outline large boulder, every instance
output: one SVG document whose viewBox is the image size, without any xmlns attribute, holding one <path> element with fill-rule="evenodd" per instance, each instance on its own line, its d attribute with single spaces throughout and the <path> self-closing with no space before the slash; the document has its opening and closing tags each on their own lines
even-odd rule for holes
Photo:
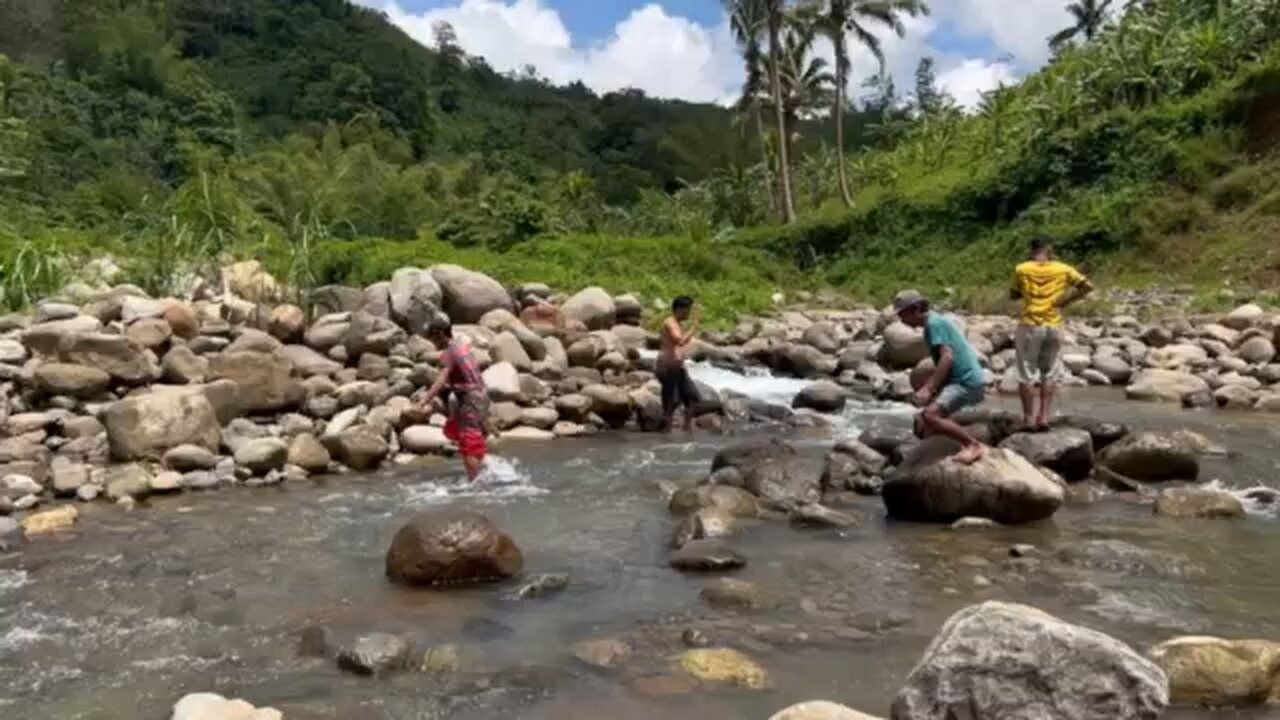
<svg viewBox="0 0 1280 720">
<path fill-rule="evenodd" d="M 533 365 L 532 360 L 523 345 L 515 335 L 508 331 L 502 331 L 495 336 L 490 346 L 490 353 L 494 363 L 508 363 L 520 372 L 531 372 Z"/>
<path fill-rule="evenodd" d="M 124 399 L 111 404 L 103 414 L 102 419 L 106 428 L 112 459 L 123 462 L 144 459 L 159 460 L 167 450 L 189 443 L 216 453 L 220 441 L 219 422 L 213 406 L 203 393 L 196 391 L 184 392 L 170 391 L 149 393 Z"/>
<path fill-rule="evenodd" d="M 44 392 L 50 395 L 59 395 L 82 399 L 92 399 L 100 396 L 107 391 L 111 383 L 110 374 L 98 368 L 64 363 L 47 363 L 40 366 L 35 370 L 34 377 L 37 386 Z"/>
<path fill-rule="evenodd" d="M 726 485 L 700 485 L 692 488 L 682 488 L 674 493 L 669 501 L 670 512 L 680 515 L 685 515 L 708 509 L 724 512 L 734 517 L 749 518 L 756 517 L 759 513 L 757 498 L 746 490 L 739 487 Z"/>
<path fill-rule="evenodd" d="M 775 354 L 773 360 L 777 370 L 804 378 L 811 378 L 833 375 L 838 369 L 838 360 L 834 357 L 823 353 L 813 346 L 798 344 L 788 344 L 778 349 Z"/>
<path fill-rule="evenodd" d="M 546 359 L 548 354 L 548 341 L 532 330 L 523 322 L 512 313 L 504 309 L 497 309 L 485 314 L 480 321 L 480 325 L 492 332 L 500 334 L 504 331 L 508 332 L 518 340 L 525 352 L 532 361 L 541 361 Z"/>
<path fill-rule="evenodd" d="M 255 259 L 235 263 L 222 269 L 222 278 L 225 288 L 236 296 L 254 303 L 260 303 L 272 301 L 280 296 L 280 285 L 272 275 Z"/>
<path fill-rule="evenodd" d="M 176 345 L 165 354 L 162 361 L 162 379 L 168 383 L 178 385 L 197 384 L 202 383 L 206 380 L 209 370 L 209 362 L 207 358 L 197 354 L 185 345 Z"/>
<path fill-rule="evenodd" d="M 363 307 L 365 299 L 363 291 L 357 288 L 335 285 L 320 286 L 312 291 L 309 296 L 310 302 L 317 314 L 335 314 L 355 312 Z"/>
<path fill-rule="evenodd" d="M 323 442 L 333 458 L 355 471 L 370 471 L 376 469 L 390 452 L 390 447 L 386 440 L 374 429 L 366 425 L 358 425 L 334 434 L 324 436 Z"/>
<path fill-rule="evenodd" d="M 899 321 L 895 321 L 886 327 L 883 334 L 884 340 L 879 357 L 879 362 L 896 370 L 910 369 L 929 356 L 928 348 L 925 342 L 923 329 L 913 328 Z"/>
<path fill-rule="evenodd" d="M 777 507 L 791 509 L 819 502 L 822 496 L 821 474 L 796 457 L 785 457 L 754 464 L 743 473 L 744 487 L 763 501 Z"/>
<path fill-rule="evenodd" d="M 452 446 L 452 442 L 445 436 L 442 429 L 431 425 L 414 425 L 404 429 L 401 433 L 400 438 L 401 447 L 408 452 L 418 454 L 427 454 L 443 452 Z"/>
<path fill-rule="evenodd" d="M 409 584 L 449 584 L 504 579 L 518 574 L 523 568 L 523 555 L 510 537 L 500 531 L 485 517 L 472 512 L 450 509 L 442 509 L 420 513 L 409 520 L 396 534 L 386 556 L 386 574 L 392 581 Z"/>
<path fill-rule="evenodd" d="M 681 670 L 701 682 L 710 685 L 724 685 L 756 690 L 766 689 L 771 682 L 768 672 L 759 664 L 741 652 L 728 648 L 703 648 L 689 650 L 679 656 L 678 663 Z"/>
<path fill-rule="evenodd" d="M 1191 436 L 1178 433 L 1169 434 L 1142 432 L 1129 435 L 1108 446 L 1100 455 L 1099 462 L 1102 467 L 1123 477 L 1145 482 L 1155 482 L 1173 480 L 1197 481 L 1199 474 L 1199 455 L 1201 450 Z"/>
<path fill-rule="evenodd" d="M 1238 331 L 1247 329 L 1253 325 L 1262 321 L 1266 315 L 1266 311 L 1258 305 L 1253 303 L 1249 303 L 1236 308 L 1221 319 L 1221 325 Z"/>
<path fill-rule="evenodd" d="M 100 333 L 72 333 L 61 338 L 57 346 L 57 355 L 62 362 L 97 368 L 108 373 L 115 381 L 131 386 L 142 385 L 155 381 L 160 375 L 160 368 L 142 347 L 122 336 Z"/>
<path fill-rule="evenodd" d="M 1238 357 L 1251 364 L 1265 364 L 1271 362 L 1276 356 L 1276 349 L 1272 341 L 1264 337 L 1255 336 L 1244 341 L 1237 350 Z"/>
<path fill-rule="evenodd" d="M 515 310 L 511 297 L 503 286 L 488 276 L 454 265 L 445 264 L 431 267 L 428 271 L 441 289 L 443 309 L 454 323 L 461 324 L 477 323 L 487 312 L 497 309 Z"/>
<path fill-rule="evenodd" d="M 1116 639 L 1093 630 L 1065 622 L 1032 607 L 988 601 L 957 612 L 945 623 L 905 682 L 891 707 L 891 720 L 954 720 L 958 718 L 1001 718 L 1034 720 L 1156 720 L 1168 704 L 1167 678 L 1158 666 Z"/>
<path fill-rule="evenodd" d="M 1261 705 L 1280 705 L 1280 643 L 1263 640 L 1230 640 L 1214 637 L 1176 637 L 1149 650 L 1149 656 L 1168 676 L 1170 700 L 1175 704 L 1216 708 L 1247 707 Z"/>
<path fill-rule="evenodd" d="M 1209 391 L 1209 386 L 1203 379 L 1188 372 L 1160 369 L 1144 369 L 1135 376 L 1125 392 L 1127 397 L 1132 400 L 1170 402 L 1180 402 L 1183 396 L 1193 393 Z"/>
<path fill-rule="evenodd" d="M 350 329 L 352 313 L 348 312 L 323 315 L 305 332 L 305 341 L 308 346 L 320 351 L 327 351 L 343 343 Z"/>
<path fill-rule="evenodd" d="M 326 376 L 334 375 L 343 368 L 343 365 L 304 345 L 285 345 L 281 351 L 301 377 Z"/>
<path fill-rule="evenodd" d="M 718 572 L 738 569 L 746 565 L 746 559 L 728 544 L 716 539 L 695 539 L 686 543 L 671 553 L 668 560 L 672 568 L 687 572 Z"/>
<path fill-rule="evenodd" d="M 293 364 L 284 353 L 269 353 L 242 351 L 218 353 L 210 357 L 209 370 L 211 378 L 234 381 L 239 389 L 238 399 L 242 410 L 249 413 L 276 412 L 298 407 L 305 398 L 305 390 L 292 376 Z"/>
<path fill-rule="evenodd" d="M 964 517 L 984 517 L 1003 524 L 1016 524 L 1036 521 L 1051 517 L 1065 500 L 1065 489 L 1015 452 L 996 448 L 990 449 L 984 458 L 972 464 L 961 464 L 952 457 L 959 448 L 955 441 L 935 435 L 923 441 L 909 452 L 903 462 L 887 479 L 882 489 L 882 497 L 889 515 L 894 518 L 908 521 L 950 523 Z"/>
<path fill-rule="evenodd" d="M 130 324 L 125 330 L 125 337 L 139 346 L 147 349 L 156 350 L 165 345 L 172 336 L 172 330 L 168 323 L 160 318 L 145 318 Z"/>
<path fill-rule="evenodd" d="M 358 358 L 367 352 L 387 356 L 391 348 L 406 341 L 406 332 L 389 319 L 363 311 L 352 313 L 343 341 L 350 358 Z"/>
<path fill-rule="evenodd" d="M 1067 480 L 1074 482 L 1088 478 L 1094 467 L 1094 443 L 1091 435 L 1085 430 L 1070 428 L 1062 428 L 1043 433 L 1015 433 L 1000 443 L 1000 447 L 1015 452 L 1035 464 L 1049 468 Z"/>
<path fill-rule="evenodd" d="M 289 447 L 286 442 L 278 438 L 268 437 L 250 440 L 244 443 L 235 451 L 234 458 L 237 465 L 245 468 L 257 475 L 264 475 L 270 471 L 282 468 L 288 459 Z"/>
<path fill-rule="evenodd" d="M 1161 516 L 1180 518 L 1243 518 L 1246 513 L 1243 503 L 1234 495 L 1224 490 L 1193 487 L 1182 487 L 1164 489 L 1157 498 L 1154 507 L 1154 513 Z"/>
<path fill-rule="evenodd" d="M 825 413 L 837 413 L 844 409 L 848 398 L 848 392 L 840 386 L 830 381 L 821 381 L 807 386 L 800 391 L 792 401 L 792 408 L 805 408 Z"/>
<path fill-rule="evenodd" d="M 1133 374 L 1133 370 L 1131 366 L 1124 358 L 1117 354 L 1107 354 L 1099 353 L 1092 358 L 1092 368 L 1106 378 L 1110 384 L 1119 385 L 1128 383 Z"/>
<path fill-rule="evenodd" d="M 513 402 L 518 401 L 522 396 L 518 372 L 515 366 L 508 362 L 497 362 L 485 370 L 482 375 L 489 397 L 498 402 L 508 401 Z"/>
<path fill-rule="evenodd" d="M 304 310 L 296 305 L 284 304 L 273 308 L 268 323 L 268 330 L 271 335 L 282 343 L 295 343 L 301 340 L 306 329 L 306 314 Z"/>
<path fill-rule="evenodd" d="M 443 291 L 430 272 L 415 268 L 401 268 L 393 273 L 389 288 L 390 313 L 392 318 L 411 333 L 421 333 L 434 317 L 443 301 Z"/>
<path fill-rule="evenodd" d="M 309 432 L 304 432 L 294 437 L 290 443 L 287 455 L 287 462 L 292 465 L 298 466 L 310 473 L 323 473 L 327 471 L 331 460 L 331 456 L 328 450 L 315 435 Z"/>
<path fill-rule="evenodd" d="M 339 650 L 337 654 L 337 663 L 340 668 L 357 675 L 368 676 L 379 675 L 403 669 L 409 665 L 410 647 L 408 641 L 398 636 L 386 633 L 370 633 L 357 638 L 351 646 Z"/>
<path fill-rule="evenodd" d="M 617 311 L 613 298 L 604 289 L 597 287 L 590 287 L 579 292 L 567 300 L 562 307 L 562 312 L 565 318 L 583 323 L 590 330 L 606 330 L 613 327 L 616 321 Z"/>
<path fill-rule="evenodd" d="M 614 386 L 601 384 L 592 384 L 583 389 L 581 394 L 590 400 L 592 411 L 613 428 L 622 428 L 632 416 L 633 411 L 632 400 L 629 394 L 622 388 Z"/>
<path fill-rule="evenodd" d="M 796 454 L 794 447 L 784 441 L 773 439 L 760 439 L 732 445 L 717 452 L 712 462 L 711 472 L 714 473 L 729 466 L 736 469 L 744 475 L 756 466 L 777 460 L 794 458 Z"/>
</svg>

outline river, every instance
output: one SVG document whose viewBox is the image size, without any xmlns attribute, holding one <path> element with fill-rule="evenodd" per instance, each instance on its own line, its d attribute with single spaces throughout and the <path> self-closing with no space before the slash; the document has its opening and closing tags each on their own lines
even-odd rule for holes
<svg viewBox="0 0 1280 720">
<path fill-rule="evenodd" d="M 488 482 L 475 491 L 456 488 L 457 466 L 157 499 L 135 512 L 85 504 L 75 533 L 34 542 L 0 559 L 0 716 L 10 720 L 160 718 L 186 692 L 213 691 L 280 708 L 289 719 L 529 718 L 639 720 L 670 713 L 711 720 L 765 717 L 795 701 L 822 698 L 885 715 L 893 695 L 943 620 L 957 609 L 989 598 L 1025 602 L 1143 647 L 1183 633 L 1280 639 L 1280 524 L 1264 506 L 1237 522 L 1154 518 L 1150 505 L 1117 496 L 1065 506 L 1049 524 L 973 532 L 887 522 L 878 497 L 845 508 L 863 520 L 856 529 L 801 531 L 779 522 L 751 525 L 733 542 L 751 561 L 735 576 L 758 583 L 784 598 L 782 609 L 741 615 L 712 610 L 698 598 L 708 578 L 677 574 L 665 562 L 672 521 L 656 481 L 692 482 L 705 473 L 715 449 L 742 437 L 617 435 L 500 449 Z M 383 578 L 383 554 L 400 521 L 417 509 L 452 504 L 477 509 L 513 536 L 524 551 L 526 573 L 569 571 L 572 581 L 562 593 L 532 600 L 511 600 L 512 584 L 436 592 L 396 589 Z M 1280 424 L 1257 416 L 1202 414 L 1125 402 L 1110 394 L 1074 390 L 1063 410 L 1153 429 L 1191 428 L 1224 445 L 1229 454 L 1207 460 L 1204 474 L 1235 490 L 1274 483 L 1280 476 Z M 324 626 L 339 645 L 360 632 L 383 631 L 408 635 L 417 647 L 457 644 L 462 664 L 456 670 L 368 679 L 343 674 L 331 660 L 300 657 L 297 638 L 309 626 Z M 748 654 L 769 669 L 771 690 L 690 690 L 671 680 L 672 659 L 689 627 Z M 698 368 L 699 380 L 776 402 L 788 402 L 801 382 Z M 629 662 L 609 673 L 581 664 L 569 651 L 575 641 L 622 637 L 635 648 Z M 910 412 L 899 405 L 851 405 L 833 432 L 855 434 L 871 423 L 907 423 Z M 792 439 L 817 469 L 832 440 L 804 434 Z M 1014 562 L 1007 551 L 1015 542 L 1037 545 L 1036 561 Z M 1218 713 L 1212 717 L 1280 717 L 1259 711 Z M 1170 711 L 1168 718 L 1206 717 L 1202 711 Z"/>
</svg>

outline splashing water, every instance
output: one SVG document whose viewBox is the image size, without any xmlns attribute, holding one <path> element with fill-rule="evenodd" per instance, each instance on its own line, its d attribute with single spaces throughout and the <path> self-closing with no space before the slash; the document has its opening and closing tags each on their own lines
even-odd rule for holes
<svg viewBox="0 0 1280 720">
<path fill-rule="evenodd" d="M 690 376 L 695 380 L 703 383 L 719 392 L 728 391 L 736 392 L 766 403 L 789 407 L 796 395 L 811 383 L 800 379 L 773 376 L 766 368 L 751 368 L 744 374 L 702 363 L 693 363 L 689 365 Z"/>
<path fill-rule="evenodd" d="M 729 391 L 739 393 L 755 400 L 778 406 L 790 407 L 797 394 L 811 384 L 811 380 L 774 376 L 768 369 L 760 367 L 750 367 L 741 373 L 704 363 L 691 363 L 689 367 L 690 377 L 720 392 Z M 850 399 L 841 415 L 827 417 L 832 421 L 833 435 L 837 437 L 853 437 L 859 434 L 877 417 L 902 419 L 910 415 L 915 409 L 901 403 Z"/>
<path fill-rule="evenodd" d="M 27 571 L 23 570 L 0 570 L 0 592 L 21 588 L 29 582 L 29 577 Z"/>
<path fill-rule="evenodd" d="M 1219 480 L 1214 480 L 1202 486 L 1208 490 L 1223 491 L 1239 499 L 1248 515 L 1269 518 L 1280 518 L 1280 490 L 1268 486 L 1260 485 L 1247 488 L 1234 488 L 1226 486 Z"/>
<path fill-rule="evenodd" d="M 473 483 L 468 482 L 460 470 L 456 476 L 444 481 L 430 481 L 416 483 L 406 486 L 406 503 L 412 506 L 430 506 L 453 499 L 464 498 L 498 502 L 511 498 L 547 495 L 547 490 L 533 484 L 531 476 L 516 459 L 489 455 L 478 479 Z"/>
</svg>

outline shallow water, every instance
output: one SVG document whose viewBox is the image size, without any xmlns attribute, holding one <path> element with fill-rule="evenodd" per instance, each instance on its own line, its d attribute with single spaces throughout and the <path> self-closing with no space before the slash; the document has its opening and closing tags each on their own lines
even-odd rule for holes
<svg viewBox="0 0 1280 720">
<path fill-rule="evenodd" d="M 1062 509 L 1052 522 L 1033 527 L 967 532 L 886 522 L 879 499 L 866 498 L 847 508 L 863 520 L 853 531 L 799 531 L 782 524 L 753 524 L 734 541 L 751 563 L 735 576 L 766 586 L 786 599 L 782 610 L 741 615 L 711 610 L 697 596 L 707 578 L 682 575 L 666 567 L 666 545 L 672 524 L 656 480 L 691 482 L 704 473 L 716 448 L 738 438 L 613 436 L 536 446 L 506 446 L 484 487 L 460 490 L 458 467 L 161 499 L 132 514 L 101 505 L 85 506 L 75 534 L 36 542 L 0 560 L 0 717 L 16 719 L 162 718 L 185 692 L 214 691 L 278 707 L 290 718 L 651 718 L 673 711 L 702 719 L 763 718 L 792 702 L 822 697 L 885 715 L 894 693 L 942 621 L 958 608 L 986 599 L 1018 600 L 1115 635 L 1140 647 L 1183 633 L 1279 638 L 1280 523 L 1263 512 L 1238 522 L 1154 519 L 1150 506 L 1116 496 Z M 383 553 L 400 520 L 417 509 L 445 504 L 478 509 L 513 536 L 525 552 L 526 574 L 568 570 L 571 585 L 559 594 L 534 600 L 510 600 L 515 584 L 442 592 L 397 590 L 383 579 Z M 1253 416 L 1186 414 L 1170 408 L 1129 404 L 1098 393 L 1075 393 L 1062 410 L 1152 428 L 1192 428 L 1232 451 L 1206 462 L 1206 474 L 1235 489 L 1273 483 L 1280 475 L 1280 423 Z M 456 642 L 462 649 L 462 668 L 446 674 L 408 673 L 378 681 L 344 675 L 329 661 L 298 656 L 298 634 L 312 624 L 325 626 L 338 644 L 359 632 L 384 631 L 408 635 L 418 648 Z M 669 674 L 685 628 L 697 628 L 720 643 L 741 649 L 769 668 L 773 686 L 767 693 L 719 689 L 658 699 L 640 691 L 650 677 Z M 597 637 L 622 637 L 636 648 L 630 661 L 611 673 L 588 668 L 570 655 L 573 642 Z M 903 408 L 861 405 L 849 411 L 835 432 L 854 434 L 870 423 L 906 423 Z M 794 392 L 785 382 L 761 378 L 736 385 L 781 400 Z M 1040 547 L 1038 565 L 1016 567 L 1007 556 L 1013 542 Z M 1116 540 L 1140 548 L 1118 558 L 1079 551 Z M 792 438 L 817 467 L 831 440 Z M 1280 717 L 1280 713 L 1179 711 L 1168 717 Z M 735 380 L 703 370 L 701 379 L 728 388 Z M 1076 548 L 1076 561 L 1057 559 L 1062 548 Z"/>
</svg>

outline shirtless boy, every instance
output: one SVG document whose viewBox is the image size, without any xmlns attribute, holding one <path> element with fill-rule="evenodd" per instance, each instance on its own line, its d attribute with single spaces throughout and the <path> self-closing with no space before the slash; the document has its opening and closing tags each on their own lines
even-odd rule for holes
<svg viewBox="0 0 1280 720">
<path fill-rule="evenodd" d="M 669 432 L 672 427 L 676 408 L 684 406 L 684 429 L 689 432 L 692 428 L 693 414 L 690 407 L 696 400 L 691 381 L 685 367 L 685 348 L 696 338 L 700 320 L 694 316 L 694 300 L 684 295 L 673 300 L 672 314 L 663 324 L 661 332 L 661 345 L 656 367 L 656 373 L 662 387 L 662 398 L 664 417 L 664 430 Z"/>
</svg>

